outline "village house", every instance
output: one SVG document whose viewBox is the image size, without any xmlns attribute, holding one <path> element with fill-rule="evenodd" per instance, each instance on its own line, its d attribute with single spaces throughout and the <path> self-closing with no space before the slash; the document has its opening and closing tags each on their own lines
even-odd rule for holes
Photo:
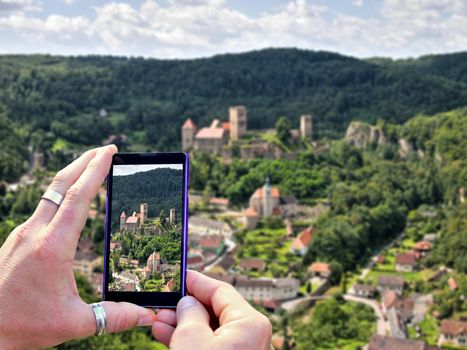
<svg viewBox="0 0 467 350">
<path fill-rule="evenodd" d="M 247 271 L 245 272 L 254 271 L 264 271 L 266 268 L 266 264 L 264 260 L 263 259 L 255 258 L 244 258 L 239 261 L 239 269 L 242 271 Z"/>
<path fill-rule="evenodd" d="M 225 238 L 230 238 L 232 234 L 232 229 L 229 224 L 221 221 L 217 221 L 197 216 L 191 216 L 188 222 L 188 228 L 191 236 L 196 235 L 202 236 L 207 235 L 211 236 L 214 235 L 219 235 Z"/>
<path fill-rule="evenodd" d="M 219 256 L 222 252 L 224 249 L 225 245 L 222 236 L 216 235 L 206 235 L 201 237 L 198 243 L 199 248 L 204 252 L 202 253 L 212 252 L 214 255 Z"/>
<path fill-rule="evenodd" d="M 331 270 L 329 264 L 325 263 L 317 262 L 315 262 L 310 265 L 308 270 L 309 276 L 313 278 L 314 277 L 318 278 L 327 279 L 331 274 Z"/>
<path fill-rule="evenodd" d="M 251 208 L 247 208 L 243 213 L 243 222 L 245 229 L 252 229 L 256 227 L 259 221 L 260 217 L 258 213 L 253 209 Z"/>
<path fill-rule="evenodd" d="M 427 344 L 421 341 L 410 340 L 391 337 L 375 334 L 372 338 L 368 346 L 367 350 L 436 350 L 440 348 L 427 345 Z"/>
<path fill-rule="evenodd" d="M 229 199 L 225 198 L 220 198 L 214 197 L 209 199 L 209 203 L 212 208 L 220 210 L 227 210 L 230 204 L 230 203 Z"/>
<path fill-rule="evenodd" d="M 463 347 L 467 347 L 467 321 L 443 320 L 440 327 L 440 332 L 439 345 L 450 344 Z"/>
<path fill-rule="evenodd" d="M 299 285 L 299 280 L 292 278 L 259 278 L 255 279 L 242 276 L 237 276 L 235 280 L 234 286 L 243 297 L 249 300 L 265 300 L 269 299 L 274 300 L 285 300 L 293 298 L 297 296 Z"/>
<path fill-rule="evenodd" d="M 316 228 L 315 226 L 310 226 L 299 233 L 299 235 L 292 241 L 290 249 L 292 253 L 301 255 L 305 255 L 308 250 L 309 246 L 310 243 L 314 235 Z"/>
<path fill-rule="evenodd" d="M 372 298 L 374 297 L 376 293 L 376 289 L 373 285 L 356 283 L 351 289 L 350 293 L 358 297 L 368 298 Z"/>
<path fill-rule="evenodd" d="M 405 284 L 404 278 L 400 276 L 388 275 L 381 275 L 379 276 L 378 277 L 378 284 L 377 289 L 381 295 L 384 291 L 391 290 L 395 292 L 399 295 L 401 295 L 403 291 Z"/>
<path fill-rule="evenodd" d="M 407 252 L 400 254 L 396 255 L 396 270 L 399 272 L 413 272 L 417 265 L 417 255 L 413 252 Z"/>
<path fill-rule="evenodd" d="M 432 249 L 432 245 L 430 242 L 426 241 L 421 241 L 414 244 L 413 250 L 418 253 L 422 256 L 424 256 Z"/>
<path fill-rule="evenodd" d="M 94 243 L 90 240 L 84 239 L 79 241 L 76 253 L 73 262 L 73 271 L 77 272 L 86 277 L 90 280 L 94 269 L 102 265 L 102 258 L 94 252 Z"/>
</svg>

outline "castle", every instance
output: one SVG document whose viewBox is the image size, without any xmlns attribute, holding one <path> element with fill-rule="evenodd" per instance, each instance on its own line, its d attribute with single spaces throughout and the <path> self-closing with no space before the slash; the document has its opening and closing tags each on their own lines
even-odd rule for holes
<svg viewBox="0 0 467 350">
<path fill-rule="evenodd" d="M 129 217 L 123 210 L 120 216 L 120 231 L 127 231 L 135 233 L 144 225 L 148 223 L 148 203 L 140 203 L 140 213 L 135 212 Z M 172 207 L 169 212 L 169 223 L 173 225 L 176 223 L 176 210 Z"/>
<path fill-rule="evenodd" d="M 245 106 L 233 106 L 229 108 L 229 122 L 222 122 L 218 119 L 213 119 L 209 127 L 204 127 L 198 130 L 197 126 L 191 119 L 187 119 L 182 126 L 181 133 L 182 147 L 183 151 L 195 150 L 199 152 L 208 153 L 219 155 L 223 154 L 224 147 L 240 140 L 247 133 L 247 110 Z M 312 139 L 313 124 L 311 115 L 302 115 L 300 119 L 300 130 L 292 130 L 292 135 L 306 139 Z M 260 147 L 259 153 L 269 152 L 264 149 L 263 142 L 255 148 Z"/>
</svg>

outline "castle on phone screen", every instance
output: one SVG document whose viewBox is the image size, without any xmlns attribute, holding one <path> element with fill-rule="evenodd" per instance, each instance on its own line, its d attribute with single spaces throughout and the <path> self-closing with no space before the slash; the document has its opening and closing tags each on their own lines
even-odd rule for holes
<svg viewBox="0 0 467 350">
<path fill-rule="evenodd" d="M 117 175 L 113 177 L 111 233 L 109 265 L 109 291 L 148 292 L 177 292 L 180 288 L 181 247 L 182 231 L 183 175 L 181 166 L 162 167 L 153 165 L 148 171 L 121 170 L 117 171 Z"/>
</svg>

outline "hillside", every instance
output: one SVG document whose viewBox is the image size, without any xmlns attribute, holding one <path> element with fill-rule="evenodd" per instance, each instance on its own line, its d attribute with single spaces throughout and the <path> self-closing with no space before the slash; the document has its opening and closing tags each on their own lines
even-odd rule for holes
<svg viewBox="0 0 467 350">
<path fill-rule="evenodd" d="M 0 117 L 4 114 L 19 131 L 17 136 L 25 145 L 29 141 L 42 150 L 54 150 L 81 145 L 85 146 L 99 144 L 111 133 L 125 133 L 134 149 L 179 150 L 180 126 L 184 119 L 190 117 L 200 125 L 207 124 L 214 116 L 226 119 L 228 105 L 242 104 L 248 107 L 248 125 L 251 129 L 272 127 L 279 116 L 286 115 L 297 125 L 299 116 L 304 113 L 314 114 L 316 136 L 342 137 L 350 121 L 359 120 L 373 123 L 380 118 L 392 123 L 402 123 L 417 113 L 429 115 L 467 105 L 467 66 L 466 53 L 429 56 L 408 60 L 373 59 L 361 60 L 332 53 L 290 49 L 267 49 L 247 53 L 221 55 L 209 58 L 188 60 L 164 60 L 102 56 L 66 57 L 43 55 L 20 56 L 0 55 Z M 99 118 L 98 111 L 104 107 L 110 115 L 106 118 Z M 11 179 L 20 172 L 12 170 L 8 175 Z"/>
<path fill-rule="evenodd" d="M 182 170 L 178 170 L 166 168 L 162 168 L 143 172 L 139 172 L 131 175 L 113 177 L 112 208 L 112 223 L 118 228 L 120 215 L 124 210 L 129 216 L 133 211 L 140 212 L 140 203 L 148 203 L 148 218 L 158 217 L 161 211 L 165 210 L 167 217 L 171 208 L 175 208 L 179 216 L 182 206 L 182 198 L 183 174 Z"/>
</svg>

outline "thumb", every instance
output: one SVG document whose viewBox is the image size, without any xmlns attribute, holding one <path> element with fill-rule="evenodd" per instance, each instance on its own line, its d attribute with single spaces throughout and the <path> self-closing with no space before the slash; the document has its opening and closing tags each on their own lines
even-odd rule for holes
<svg viewBox="0 0 467 350">
<path fill-rule="evenodd" d="M 101 303 L 107 315 L 107 333 L 121 332 L 132 328 L 136 326 L 151 326 L 155 320 L 155 315 L 153 311 L 127 302 L 108 302 L 105 301 Z"/>
<path fill-rule="evenodd" d="M 202 349 L 206 347 L 213 336 L 213 332 L 209 325 L 210 319 L 209 314 L 203 305 L 195 298 L 191 296 L 184 296 L 179 302 L 177 306 L 177 326 L 171 339 L 170 347 L 174 349 Z"/>
</svg>

